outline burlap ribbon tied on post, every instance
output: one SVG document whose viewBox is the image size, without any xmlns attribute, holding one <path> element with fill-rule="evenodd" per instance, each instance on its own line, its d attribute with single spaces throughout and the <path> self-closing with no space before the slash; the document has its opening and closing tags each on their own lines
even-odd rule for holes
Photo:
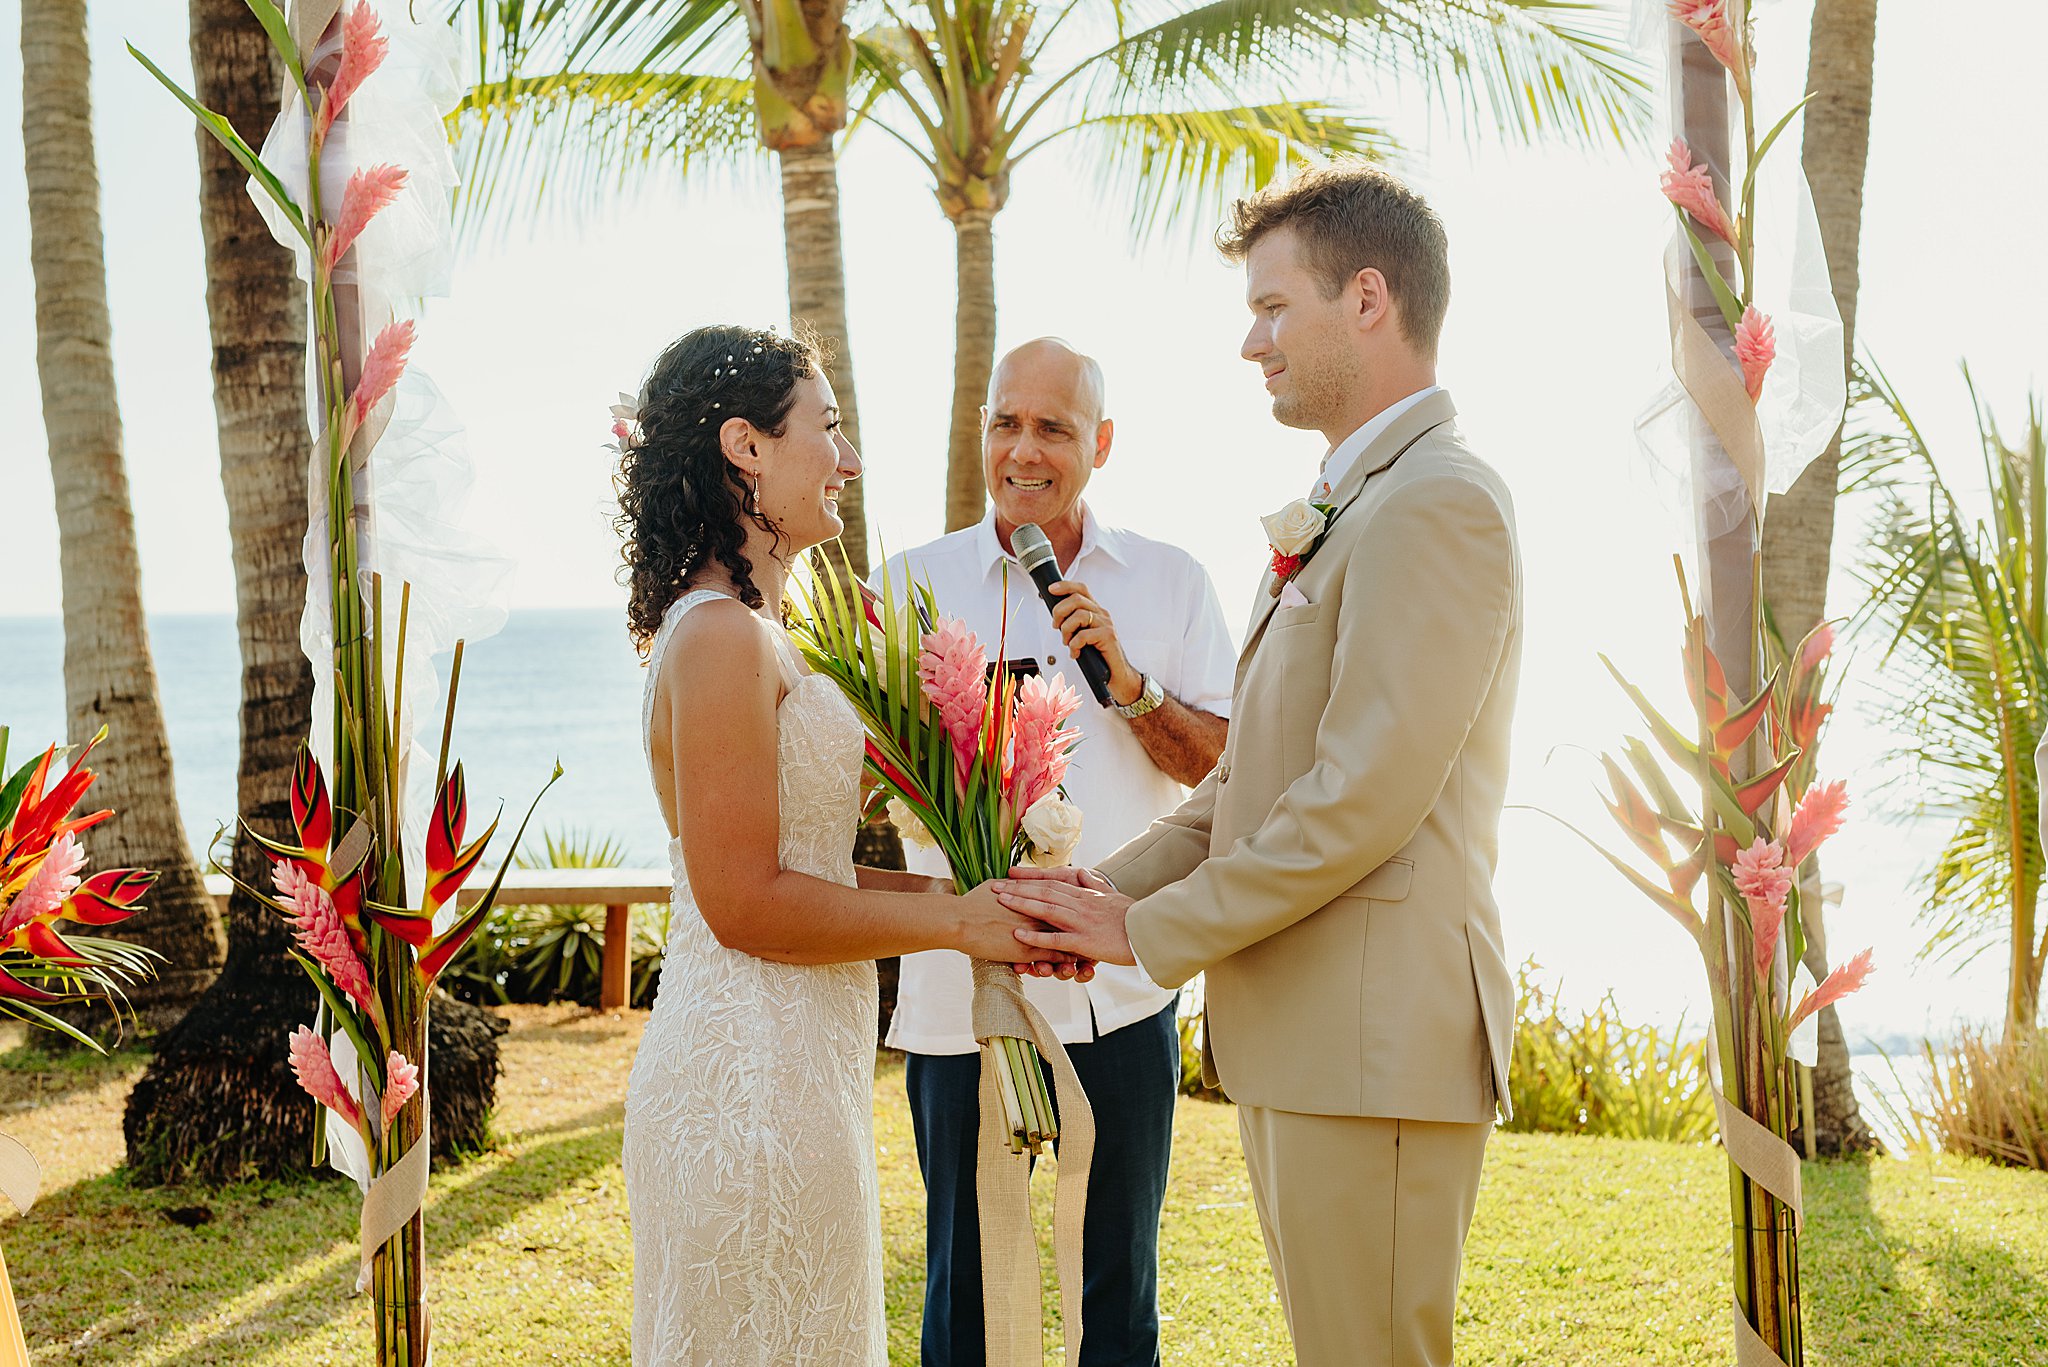
<svg viewBox="0 0 2048 1367">
<path fill-rule="evenodd" d="M 41 1179 L 40 1165 L 26 1147 L 9 1135 L 0 1132 L 0 1192 L 25 1216 L 38 1198 Z M 4 1259 L 0 1257 L 0 1367 L 29 1367 L 29 1358 Z"/>
<path fill-rule="evenodd" d="M 1042 1281 L 1029 1204 L 1030 1158 L 1011 1153 L 996 1070 L 1000 1065 L 987 1043 L 998 1036 L 1029 1040 L 1052 1073 L 1059 1121 L 1054 1210 L 1054 1256 L 1064 1333 L 1064 1360 L 1068 1367 L 1080 1367 L 1082 1255 L 1087 1183 L 1094 1140 L 1093 1114 L 1070 1059 L 1052 1027 L 1027 999 L 1013 966 L 976 959 L 973 963 L 973 1033 L 983 1049 L 976 1187 L 979 1209 L 987 1367 L 1044 1367 Z"/>
</svg>

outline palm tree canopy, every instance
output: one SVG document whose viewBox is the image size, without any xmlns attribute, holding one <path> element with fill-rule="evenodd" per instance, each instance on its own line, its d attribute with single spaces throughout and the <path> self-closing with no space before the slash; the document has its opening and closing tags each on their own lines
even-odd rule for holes
<svg viewBox="0 0 2048 1367">
<path fill-rule="evenodd" d="M 1212 221 L 1229 199 L 1269 181 L 1280 165 L 1315 155 L 1396 156 L 1394 133 L 1348 99 L 1291 97 L 1306 78 L 1358 89 L 1361 66 L 1391 87 L 1417 87 L 1469 131 L 1492 127 L 1513 138 L 1632 139 L 1646 125 L 1645 80 L 1620 43 L 1619 16 L 1606 6 L 1564 0 L 1220 0 L 1198 6 L 1089 0 L 1040 5 L 1024 0 L 853 0 L 852 129 L 873 126 L 924 164 L 949 212 L 1000 207 L 1014 165 L 1047 144 L 1062 142 L 1101 185 L 1129 204 L 1140 236 L 1170 225 Z M 765 54 L 778 14 L 797 0 L 590 0 L 578 6 L 559 0 L 461 0 L 476 16 L 477 85 L 450 121 L 468 155 L 468 212 L 487 213 L 507 196 L 529 202 L 563 191 L 581 201 L 633 190 L 647 167 L 735 166 L 760 154 L 743 129 Z"/>
<path fill-rule="evenodd" d="M 2048 543 L 2042 512 L 2047 459 L 2039 401 L 2031 403 L 2026 438 L 2009 446 L 1980 404 L 1977 408 L 1989 512 L 1969 522 L 1904 401 L 1878 372 L 1859 375 L 1853 424 L 1844 444 L 1844 494 L 1871 493 L 1879 500 L 1857 573 L 1868 593 L 1855 627 L 1881 651 L 1877 680 L 1883 718 L 1907 740 L 1893 754 L 1905 762 L 1888 788 L 1901 814 L 1952 818 L 1952 833 L 1923 882 L 1924 914 L 1934 929 L 1930 948 L 1974 954 L 1999 943 L 2012 930 L 2014 910 L 2037 899 L 2043 870 L 2035 755 L 2048 719 L 2040 694 L 2048 679 L 2048 575 L 2042 571 Z"/>
</svg>

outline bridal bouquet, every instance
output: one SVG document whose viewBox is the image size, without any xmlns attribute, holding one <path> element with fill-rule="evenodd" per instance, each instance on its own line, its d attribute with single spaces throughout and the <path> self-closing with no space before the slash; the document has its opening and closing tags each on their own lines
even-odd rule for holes
<svg viewBox="0 0 2048 1367">
<path fill-rule="evenodd" d="M 1058 794 L 1079 731 L 1067 724 L 1080 700 L 1069 685 L 1034 675 L 1017 682 L 1007 671 L 994 671 L 976 636 L 957 620 L 941 617 L 928 586 L 912 585 L 904 604 L 895 606 L 885 577 L 880 599 L 825 556 L 792 632 L 809 665 L 839 686 L 867 726 L 865 768 L 875 784 L 871 803 L 885 803 L 910 839 L 926 838 L 947 855 L 958 891 L 964 892 L 1025 862 L 1052 866 L 1068 862 L 1079 837 L 1080 813 Z M 1037 1048 L 1022 1035 L 992 1034 L 984 1047 L 994 1066 L 1012 1153 L 1037 1152 L 1059 1134 Z M 1024 1015 L 1021 989 L 1009 965 L 975 964 L 975 1014 L 978 1036 L 985 1021 Z"/>
<path fill-rule="evenodd" d="M 106 730 L 82 747 L 63 774 L 51 780 L 59 748 L 52 746 L 9 776 L 6 768 L 8 729 L 0 725 L 0 1011 L 33 1025 L 56 1030 L 97 1051 L 100 1043 L 45 1008 L 55 1004 L 102 1000 L 119 1012 L 123 984 L 153 972 L 153 951 L 109 939 L 59 932 L 60 923 L 93 928 L 119 922 L 141 910 L 140 901 L 156 880 L 155 873 L 135 868 L 110 868 L 81 878 L 87 859 L 78 836 L 113 815 L 109 809 L 73 817 L 72 813 L 96 778 L 84 764 Z M 0 1189 L 24 1215 L 37 1199 L 41 1174 L 35 1159 L 18 1141 L 0 1133 Z M 0 1257 L 0 1359 L 26 1363 L 28 1358 L 4 1261 Z"/>
<path fill-rule="evenodd" d="M 388 0 L 245 0 L 281 57 L 284 105 L 259 153 L 131 46 L 131 50 L 250 174 L 250 193 L 309 288 L 315 428 L 309 474 L 308 603 L 302 634 L 314 671 L 316 730 L 296 769 L 291 802 L 296 844 L 268 841 L 243 828 L 271 856 L 274 889 L 247 888 L 287 917 L 322 1004 L 316 1022 L 291 1036 L 291 1062 L 316 1104 L 315 1162 L 327 1155 L 363 1188 L 358 1289 L 373 1294 L 377 1362 L 385 1367 L 424 1367 L 429 1359 L 423 1215 L 429 1173 L 427 1016 L 436 977 L 490 911 L 498 882 L 464 913 L 454 901 L 497 826 L 466 842 L 467 805 L 461 765 L 449 768 L 449 742 L 464 636 L 495 630 L 502 616 L 489 602 L 506 569 L 455 525 L 458 501 L 470 475 L 457 424 L 411 359 L 416 323 L 395 317 L 395 303 L 445 291 L 452 246 L 449 197 L 455 182 L 442 122 L 456 90 L 452 32 Z M 438 760 L 416 737 L 416 726 L 439 702 L 432 660 L 453 648 Z"/>
</svg>

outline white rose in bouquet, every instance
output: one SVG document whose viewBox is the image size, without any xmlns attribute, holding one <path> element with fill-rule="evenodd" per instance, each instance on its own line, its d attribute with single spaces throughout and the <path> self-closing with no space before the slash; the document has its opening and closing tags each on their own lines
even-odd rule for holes
<svg viewBox="0 0 2048 1367">
<path fill-rule="evenodd" d="M 1081 838 L 1083 815 L 1079 808 L 1054 794 L 1048 794 L 1025 812 L 1021 824 L 1029 843 L 1026 859 L 1035 866 L 1045 868 L 1059 867 L 1069 864 Z"/>
<path fill-rule="evenodd" d="M 923 824 L 900 799 L 891 796 L 886 803 L 886 815 L 903 839 L 915 846 L 927 849 L 937 848 L 937 843 Z"/>
<path fill-rule="evenodd" d="M 1276 513 L 1262 517 L 1261 522 L 1272 548 L 1281 555 L 1295 556 L 1305 554 L 1326 529 L 1326 516 L 1306 499 L 1297 499 Z"/>
</svg>

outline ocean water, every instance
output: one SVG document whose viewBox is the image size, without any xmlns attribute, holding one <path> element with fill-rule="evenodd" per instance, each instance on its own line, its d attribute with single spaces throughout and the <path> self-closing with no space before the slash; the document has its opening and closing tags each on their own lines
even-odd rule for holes
<svg viewBox="0 0 2048 1367">
<path fill-rule="evenodd" d="M 580 830 L 615 839 L 633 865 L 666 866 L 666 836 L 649 784 L 639 733 L 643 670 L 626 634 L 622 614 L 593 610 L 516 611 L 502 632 L 466 648 L 451 755 L 464 761 L 475 831 L 501 800 L 508 814 L 491 862 L 559 757 L 565 774 L 543 801 L 526 838 L 532 847 L 543 830 Z M 239 663 L 234 621 L 230 616 L 152 616 L 148 628 L 171 745 L 179 806 L 195 849 L 205 850 L 218 828 L 233 822 L 238 739 Z M 0 723 L 12 728 L 11 754 L 21 756 L 63 737 L 62 628 L 57 618 L 0 618 Z"/>
</svg>

